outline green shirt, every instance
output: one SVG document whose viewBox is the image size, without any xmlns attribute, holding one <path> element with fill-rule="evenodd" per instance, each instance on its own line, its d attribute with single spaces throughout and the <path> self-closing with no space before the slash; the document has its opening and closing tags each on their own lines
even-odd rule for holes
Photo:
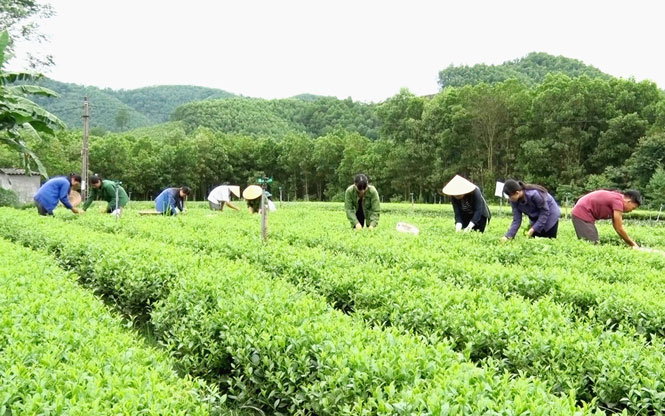
<svg viewBox="0 0 665 416">
<path fill-rule="evenodd" d="M 116 185 L 116 182 L 109 180 L 102 180 L 102 185 L 99 189 L 91 186 L 89 196 L 83 206 L 83 210 L 87 210 L 94 200 L 99 199 L 109 202 L 109 209 L 115 209 L 116 203 L 116 188 L 117 186 L 118 202 L 118 207 L 124 207 L 129 200 L 126 192 L 120 185 Z"/>
<path fill-rule="evenodd" d="M 364 194 L 362 202 L 366 223 L 373 227 L 378 226 L 380 211 L 380 200 L 379 195 L 375 187 L 369 184 L 367 191 Z M 352 227 L 355 227 L 359 222 L 356 216 L 356 212 L 358 208 L 358 202 L 359 196 L 354 184 L 347 188 L 345 195 L 345 208 L 347 217 Z"/>
</svg>

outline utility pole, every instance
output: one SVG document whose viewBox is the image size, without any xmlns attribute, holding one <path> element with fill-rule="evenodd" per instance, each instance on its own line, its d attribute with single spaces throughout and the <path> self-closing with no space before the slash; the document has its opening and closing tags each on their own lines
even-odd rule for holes
<svg viewBox="0 0 665 416">
<path fill-rule="evenodd" d="M 81 196 L 82 200 L 87 200 L 88 167 L 88 159 L 89 125 L 89 106 L 88 97 L 84 97 L 83 112 L 83 129 L 82 158 L 82 171 Z"/>
</svg>

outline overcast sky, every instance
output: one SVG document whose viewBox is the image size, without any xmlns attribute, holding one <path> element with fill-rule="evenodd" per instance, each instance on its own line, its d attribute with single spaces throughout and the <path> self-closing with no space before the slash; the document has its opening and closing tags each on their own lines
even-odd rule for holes
<svg viewBox="0 0 665 416">
<path fill-rule="evenodd" d="M 665 61 L 663 54 L 665 1 L 567 1 L 417 1 L 309 0 L 305 1 L 253 0 L 42 0 L 53 5 L 58 15 L 41 22 L 42 32 L 51 37 L 46 49 L 54 56 L 56 64 L 46 75 L 59 81 L 117 89 L 130 89 L 155 85 L 194 85 L 212 87 L 247 96 L 269 98 L 284 98 L 303 93 L 329 95 L 363 101 L 381 101 L 395 94 L 404 87 L 419 95 L 436 93 L 438 72 L 450 65 L 498 64 L 536 51 L 578 59 L 614 76 L 652 80 L 665 89 Z"/>
</svg>

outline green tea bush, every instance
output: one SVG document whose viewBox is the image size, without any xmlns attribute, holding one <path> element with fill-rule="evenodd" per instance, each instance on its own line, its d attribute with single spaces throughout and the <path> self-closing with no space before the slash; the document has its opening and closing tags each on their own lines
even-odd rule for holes
<svg viewBox="0 0 665 416">
<path fill-rule="evenodd" d="M 20 206 L 19 200 L 17 195 L 14 191 L 0 187 L 0 207 L 16 207 Z"/>
<path fill-rule="evenodd" d="M 135 415 L 208 415 L 212 409 L 207 403 L 210 390 L 206 385 L 189 377 L 180 378 L 172 368 L 173 361 L 162 352 L 143 346 L 136 336 L 125 329 L 122 320 L 108 311 L 102 302 L 76 284 L 71 276 L 54 266 L 50 258 L 0 239 L 0 262 L 4 265 L 0 270 L 0 337 L 2 349 L 0 356 L 0 414 L 61 414 L 84 415 L 120 414 Z M 220 415 L 229 413 L 216 408 Z"/>
</svg>

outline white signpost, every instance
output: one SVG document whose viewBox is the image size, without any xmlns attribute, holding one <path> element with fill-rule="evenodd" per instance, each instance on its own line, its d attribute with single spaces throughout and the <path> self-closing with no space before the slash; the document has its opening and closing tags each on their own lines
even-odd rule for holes
<svg viewBox="0 0 665 416">
<path fill-rule="evenodd" d="M 495 193 L 494 195 L 499 198 L 500 198 L 500 213 L 502 212 L 502 208 L 504 195 L 503 193 L 504 183 L 499 181 L 497 181 L 495 187 Z"/>
</svg>

